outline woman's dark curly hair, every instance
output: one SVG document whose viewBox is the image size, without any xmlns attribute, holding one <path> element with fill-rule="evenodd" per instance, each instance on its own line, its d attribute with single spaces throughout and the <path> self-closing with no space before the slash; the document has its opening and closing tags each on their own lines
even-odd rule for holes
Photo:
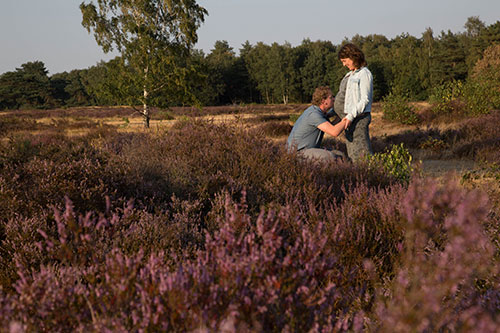
<svg viewBox="0 0 500 333">
<path fill-rule="evenodd" d="M 360 68 L 367 65 L 364 54 L 357 46 L 351 43 L 347 43 L 349 44 L 344 44 L 340 49 L 338 55 L 339 60 L 342 59 L 350 58 L 353 62 L 353 63 L 356 68 Z"/>
</svg>

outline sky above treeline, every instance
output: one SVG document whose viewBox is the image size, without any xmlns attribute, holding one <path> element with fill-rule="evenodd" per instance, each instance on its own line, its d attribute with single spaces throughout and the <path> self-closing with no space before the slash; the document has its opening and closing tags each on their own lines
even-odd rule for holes
<svg viewBox="0 0 500 333">
<path fill-rule="evenodd" d="M 260 41 L 267 44 L 288 42 L 293 46 L 299 45 L 304 39 L 317 40 L 328 40 L 338 45 L 345 39 L 358 35 L 380 34 L 390 39 L 405 32 L 419 38 L 427 28 L 431 28 L 437 37 L 442 31 L 463 32 L 467 17 L 478 16 L 487 26 L 500 20 L 500 0 L 387 0 L 381 1 L 287 0 L 198 0 L 199 4 L 207 9 L 209 13 L 198 32 L 199 40 L 195 47 L 209 53 L 217 40 L 226 40 L 236 53 L 247 40 L 253 45 Z M 0 0 L 0 73 L 14 70 L 29 61 L 43 61 L 50 75 L 60 72 L 86 68 L 115 57 L 117 53 L 105 54 L 82 25 L 79 4 L 84 0 Z"/>
</svg>

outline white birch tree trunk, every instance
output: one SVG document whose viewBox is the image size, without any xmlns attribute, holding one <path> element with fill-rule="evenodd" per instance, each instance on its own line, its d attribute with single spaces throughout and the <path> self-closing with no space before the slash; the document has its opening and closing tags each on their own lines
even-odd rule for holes
<svg viewBox="0 0 500 333">
<path fill-rule="evenodd" d="M 144 128 L 149 128 L 150 124 L 150 112 L 147 101 L 149 93 L 148 91 L 146 82 L 147 82 L 148 71 L 148 67 L 147 66 L 144 70 L 144 75 L 143 96 L 143 113 L 142 111 L 143 117 L 143 122 Z"/>
</svg>

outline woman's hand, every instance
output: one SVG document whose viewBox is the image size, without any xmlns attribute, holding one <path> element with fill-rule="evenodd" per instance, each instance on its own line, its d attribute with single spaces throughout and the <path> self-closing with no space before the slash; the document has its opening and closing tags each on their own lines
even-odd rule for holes
<svg viewBox="0 0 500 333">
<path fill-rule="evenodd" d="M 344 121 L 344 130 L 348 130 L 346 129 L 350 126 L 351 122 L 349 119 L 348 120 L 346 116 L 342 121 Z"/>
</svg>

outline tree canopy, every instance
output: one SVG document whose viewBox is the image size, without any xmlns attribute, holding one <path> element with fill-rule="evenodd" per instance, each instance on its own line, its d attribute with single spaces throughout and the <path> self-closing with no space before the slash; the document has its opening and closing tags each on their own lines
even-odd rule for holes
<svg viewBox="0 0 500 333">
<path fill-rule="evenodd" d="M 186 97 L 190 96 L 186 83 L 186 77 L 192 71 L 185 59 L 189 56 L 192 47 L 197 41 L 197 29 L 203 21 L 207 11 L 193 0 L 98 0 L 87 3 L 83 2 L 80 6 L 83 17 L 82 24 L 89 32 L 93 31 L 97 43 L 102 47 L 104 52 L 108 52 L 115 48 L 121 53 L 123 61 L 122 74 L 126 83 L 121 90 L 116 90 L 120 98 L 125 98 L 131 106 L 139 102 L 143 105 L 144 124 L 148 128 L 150 118 L 149 105 L 155 101 L 155 96 L 161 93 L 170 95 L 179 94 Z M 141 86 L 142 94 L 129 94 L 131 90 Z"/>
<path fill-rule="evenodd" d="M 198 103 L 202 105 L 223 105 L 239 103 L 309 103 L 315 87 L 328 84 L 335 93 L 342 78 L 347 71 L 337 59 L 337 52 L 342 43 L 353 42 L 363 50 L 374 79 L 374 100 L 381 100 L 391 92 L 404 95 L 413 100 L 426 100 L 435 87 L 450 82 L 485 78 L 493 82 L 489 75 L 476 75 L 477 69 L 485 66 L 481 59 L 494 59 L 493 52 L 484 50 L 500 44 L 500 21 L 490 25 L 485 24 L 476 17 L 471 17 L 466 21 L 463 32 L 442 31 L 438 35 L 429 27 L 418 37 L 403 33 L 391 39 L 381 35 L 354 36 L 337 45 L 327 41 L 305 39 L 298 45 L 259 42 L 253 45 L 246 41 L 237 51 L 225 40 L 216 41 L 209 54 L 194 48 L 197 29 L 207 12 L 192 1 L 101 0 L 94 3 L 82 4 L 85 26 L 95 34 L 97 42 L 108 52 L 113 47 L 122 51 L 122 55 L 107 62 L 101 62 L 87 69 L 55 74 L 49 78 L 43 62 L 35 61 L 24 64 L 12 72 L 0 75 L 0 109 L 87 105 L 143 105 L 142 113 L 149 118 L 148 105 L 163 107 Z M 183 12 L 192 25 L 181 29 Z M 165 25 L 160 29 L 155 20 Z"/>
</svg>

